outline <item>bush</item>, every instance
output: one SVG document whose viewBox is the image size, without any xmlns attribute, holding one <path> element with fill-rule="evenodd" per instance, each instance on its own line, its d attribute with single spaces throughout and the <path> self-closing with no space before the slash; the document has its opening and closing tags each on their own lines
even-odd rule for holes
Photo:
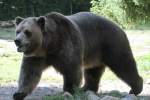
<svg viewBox="0 0 150 100">
<path fill-rule="evenodd" d="M 122 8 L 121 10 L 121 4 L 120 0 L 93 0 L 91 1 L 92 5 L 91 11 L 97 14 L 103 15 L 104 16 L 112 20 L 117 23 L 123 27 L 126 27 L 126 19 L 125 12 L 124 12 Z"/>
<path fill-rule="evenodd" d="M 140 2 L 142 1 L 132 0 L 92 0 L 91 3 L 92 4 L 91 11 L 97 14 L 103 15 L 104 16 L 112 20 L 124 28 L 137 28 L 135 27 L 141 25 L 145 24 L 149 24 L 148 23 L 150 19 L 150 17 L 148 17 L 150 14 L 146 12 L 148 11 L 149 12 L 148 8 L 149 6 L 147 7 L 143 6 L 143 3 L 141 4 Z M 149 3 L 147 2 L 143 2 L 145 3 L 146 3 L 146 6 L 150 4 L 150 1 Z M 142 10 L 145 9 L 144 11 Z"/>
</svg>

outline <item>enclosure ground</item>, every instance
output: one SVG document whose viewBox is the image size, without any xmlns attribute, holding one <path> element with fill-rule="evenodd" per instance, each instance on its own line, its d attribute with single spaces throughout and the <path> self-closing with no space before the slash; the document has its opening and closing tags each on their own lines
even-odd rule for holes
<svg viewBox="0 0 150 100">
<path fill-rule="evenodd" d="M 37 88 L 33 91 L 33 93 L 28 96 L 25 100 L 43 100 L 41 99 L 45 96 L 49 96 L 59 94 L 61 91 L 62 93 L 62 83 L 54 83 L 40 82 L 40 83 Z M 111 91 L 119 91 L 121 93 L 125 93 L 125 92 L 127 93 L 130 89 L 126 84 L 121 81 L 117 80 L 119 81 L 102 81 L 100 86 L 99 93 L 109 93 Z M 12 97 L 13 93 L 17 90 L 17 83 L 9 83 L 11 84 L 4 85 L 0 87 L 0 100 L 13 100 Z M 148 80 L 147 79 L 144 83 L 144 87 L 143 91 L 139 96 L 140 99 L 138 100 L 150 100 L 150 81 Z"/>
</svg>

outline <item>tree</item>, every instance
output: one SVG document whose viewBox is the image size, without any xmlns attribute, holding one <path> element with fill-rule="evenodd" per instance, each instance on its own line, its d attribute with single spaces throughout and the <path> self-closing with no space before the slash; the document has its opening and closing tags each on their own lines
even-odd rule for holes
<svg viewBox="0 0 150 100">
<path fill-rule="evenodd" d="M 130 20 L 133 21 L 137 21 L 141 20 L 145 21 L 150 20 L 150 0 L 122 0 L 122 7 L 126 12 L 127 16 L 129 16 Z"/>
<path fill-rule="evenodd" d="M 27 17 L 30 16 L 38 16 L 43 15 L 52 11 L 56 11 L 67 15 L 75 13 L 81 11 L 89 11 L 90 7 L 90 0 L 0 0 L 0 20 L 9 20 L 13 19 L 17 16 Z"/>
<path fill-rule="evenodd" d="M 91 1 L 92 5 L 91 11 L 97 14 L 103 15 L 104 16 L 110 19 L 111 19 L 117 23 L 123 26 L 124 22 L 125 23 L 123 19 L 125 19 L 125 16 L 122 15 L 125 15 L 125 12 L 120 8 L 121 4 L 122 3 L 118 0 L 93 0 Z"/>
<path fill-rule="evenodd" d="M 149 12 L 150 6 L 150 0 L 92 0 L 91 2 L 92 4 L 91 11 L 96 13 L 99 14 L 103 15 L 110 18 L 111 19 L 122 26 L 123 27 L 127 28 L 133 26 L 133 27 L 137 24 L 145 24 L 149 22 L 150 22 L 150 10 Z"/>
</svg>

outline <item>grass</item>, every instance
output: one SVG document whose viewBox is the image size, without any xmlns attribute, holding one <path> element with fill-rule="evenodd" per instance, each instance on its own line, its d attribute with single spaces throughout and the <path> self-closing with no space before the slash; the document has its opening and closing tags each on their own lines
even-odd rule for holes
<svg viewBox="0 0 150 100">
<path fill-rule="evenodd" d="M 21 55 L 13 51 L 9 48 L 5 46 L 4 47 L 3 49 L 1 43 L 0 46 L 0 50 L 2 50 L 0 53 L 0 59 L 1 57 L 0 64 L 0 83 L 4 83 L 12 81 L 16 81 L 17 79 L 17 77 L 19 73 L 18 74 L 19 70 L 19 66 L 17 65 L 20 65 L 21 61 L 20 63 Z"/>
<path fill-rule="evenodd" d="M 75 89 L 76 93 L 75 91 L 74 95 L 68 96 L 67 94 L 65 97 L 63 93 L 62 93 L 52 96 L 46 96 L 41 100 L 89 100 L 87 98 L 87 94 L 83 91 L 79 89 Z"/>
<path fill-rule="evenodd" d="M 65 100 L 63 96 L 59 94 L 58 95 L 52 96 L 46 96 L 41 100 Z"/>
<path fill-rule="evenodd" d="M 140 71 L 140 73 L 144 79 L 146 79 L 150 78 L 150 53 L 142 56 L 137 57 L 136 59 L 138 63 L 137 63 L 139 71 Z"/>
</svg>

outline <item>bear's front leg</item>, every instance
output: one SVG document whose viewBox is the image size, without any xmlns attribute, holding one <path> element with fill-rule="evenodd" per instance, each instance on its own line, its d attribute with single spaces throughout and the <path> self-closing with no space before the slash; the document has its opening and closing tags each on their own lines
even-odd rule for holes
<svg viewBox="0 0 150 100">
<path fill-rule="evenodd" d="M 64 93 L 66 91 L 72 94 L 73 92 L 74 94 L 74 88 L 79 88 L 80 84 L 81 84 L 82 74 L 81 67 L 80 66 L 75 64 L 74 66 L 73 64 L 69 66 L 65 66 L 65 69 L 63 75 L 64 84 L 63 87 Z"/>
<path fill-rule="evenodd" d="M 22 63 L 20 74 L 19 79 L 19 81 L 18 86 L 19 84 L 18 90 L 13 96 L 14 100 L 22 100 L 30 93 L 31 93 L 34 88 L 35 88 L 39 81 L 41 77 L 42 72 L 45 67 L 44 59 L 36 57 L 24 57 Z"/>
</svg>

